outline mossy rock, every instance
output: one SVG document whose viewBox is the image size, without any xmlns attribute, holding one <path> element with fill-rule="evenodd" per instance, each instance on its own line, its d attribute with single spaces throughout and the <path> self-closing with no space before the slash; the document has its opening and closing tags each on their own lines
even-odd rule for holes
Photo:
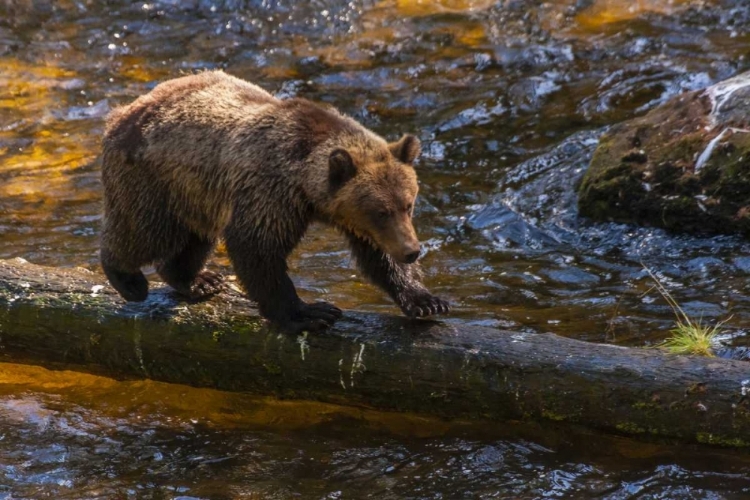
<svg viewBox="0 0 750 500">
<path fill-rule="evenodd" d="M 704 90 L 681 94 L 645 115 L 612 127 L 601 139 L 579 189 L 579 214 L 597 221 L 614 221 L 661 227 L 672 231 L 699 234 L 734 233 L 750 236 L 750 131 L 747 127 L 747 118 L 750 114 L 750 71 Z"/>
</svg>

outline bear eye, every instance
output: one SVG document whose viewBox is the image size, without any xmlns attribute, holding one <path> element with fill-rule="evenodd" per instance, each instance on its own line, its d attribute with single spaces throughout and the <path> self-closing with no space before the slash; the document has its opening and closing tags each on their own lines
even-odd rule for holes
<svg viewBox="0 0 750 500">
<path fill-rule="evenodd" d="M 410 204 L 408 204 L 406 208 L 406 212 L 411 212 L 412 210 L 413 206 L 410 202 Z"/>
<path fill-rule="evenodd" d="M 382 220 L 384 220 L 388 218 L 390 214 L 388 211 L 382 210 L 378 213 L 378 217 Z"/>
</svg>

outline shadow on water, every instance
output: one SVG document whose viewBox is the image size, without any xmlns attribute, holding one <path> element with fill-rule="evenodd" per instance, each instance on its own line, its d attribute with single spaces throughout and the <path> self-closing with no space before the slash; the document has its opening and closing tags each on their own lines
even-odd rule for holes
<svg viewBox="0 0 750 500">
<path fill-rule="evenodd" d="M 456 311 L 446 321 L 555 333 L 581 339 L 641 346 L 660 341 L 673 323 L 672 312 L 654 292 L 641 262 L 652 268 L 689 314 L 711 320 L 729 317 L 726 356 L 747 357 L 749 245 L 734 237 L 699 238 L 670 235 L 658 229 L 593 223 L 577 218 L 573 189 L 583 173 L 599 134 L 609 125 L 643 113 L 681 91 L 697 89 L 747 69 L 750 11 L 741 0 L 599 0 L 550 2 L 511 0 L 391 0 L 294 2 L 290 0 L 175 0 L 94 2 L 9 0 L 0 3 L 0 154 L 0 258 L 21 256 L 37 264 L 96 266 L 101 204 L 98 156 L 105 114 L 151 89 L 160 80 L 203 69 L 223 68 L 285 97 L 297 95 L 333 104 L 391 140 L 406 131 L 419 133 L 425 149 L 419 167 L 421 189 L 416 221 L 425 248 L 424 263 L 428 287 L 452 300 Z M 53 376 L 40 385 L 5 381 L 0 409 L 0 495 L 33 496 L 40 492 L 57 498 L 136 497 L 234 498 L 243 496 L 336 498 L 369 496 L 375 498 L 513 497 L 626 498 L 738 498 L 748 495 L 747 463 L 730 457 L 701 459 L 702 452 L 564 433 L 556 440 L 532 432 L 525 441 L 517 427 L 500 438 L 438 436 L 416 439 L 362 428 L 358 421 L 285 431 L 284 425 L 237 430 L 222 420 L 211 425 L 191 422 L 190 411 L 157 404 L 170 391 L 115 385 L 131 402 L 95 393 L 77 395 L 45 390 Z M 325 298 L 344 308 L 398 313 L 389 300 L 353 273 L 342 240 L 330 230 L 316 226 L 291 261 L 295 281 L 306 298 Z M 228 268 L 226 254 L 219 248 L 214 265 Z M 145 393 L 154 395 L 148 406 L 136 406 Z"/>
</svg>

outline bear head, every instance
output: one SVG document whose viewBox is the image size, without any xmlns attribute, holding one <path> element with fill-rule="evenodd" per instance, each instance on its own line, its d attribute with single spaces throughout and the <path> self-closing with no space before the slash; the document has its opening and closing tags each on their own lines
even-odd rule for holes
<svg viewBox="0 0 750 500">
<path fill-rule="evenodd" d="M 328 157 L 328 184 L 331 197 L 328 206 L 329 215 L 334 223 L 371 243 L 398 262 L 413 263 L 419 258 L 420 246 L 412 221 L 413 208 L 418 191 L 417 178 L 413 165 L 421 150 L 420 140 L 413 135 L 404 135 L 399 141 L 389 144 L 379 138 L 363 136 L 331 151 Z"/>
</svg>

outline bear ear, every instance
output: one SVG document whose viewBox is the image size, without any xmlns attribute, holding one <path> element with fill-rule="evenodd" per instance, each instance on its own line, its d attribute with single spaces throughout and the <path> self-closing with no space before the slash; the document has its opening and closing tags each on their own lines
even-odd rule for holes
<svg viewBox="0 0 750 500">
<path fill-rule="evenodd" d="M 400 161 L 412 165 L 421 152 L 421 141 L 416 137 L 410 134 L 406 134 L 397 142 L 389 144 L 389 148 L 393 156 Z"/>
<path fill-rule="evenodd" d="M 329 157 L 329 184 L 332 190 L 338 189 L 356 175 L 356 168 L 350 154 L 344 149 L 339 148 L 332 151 Z"/>
</svg>

